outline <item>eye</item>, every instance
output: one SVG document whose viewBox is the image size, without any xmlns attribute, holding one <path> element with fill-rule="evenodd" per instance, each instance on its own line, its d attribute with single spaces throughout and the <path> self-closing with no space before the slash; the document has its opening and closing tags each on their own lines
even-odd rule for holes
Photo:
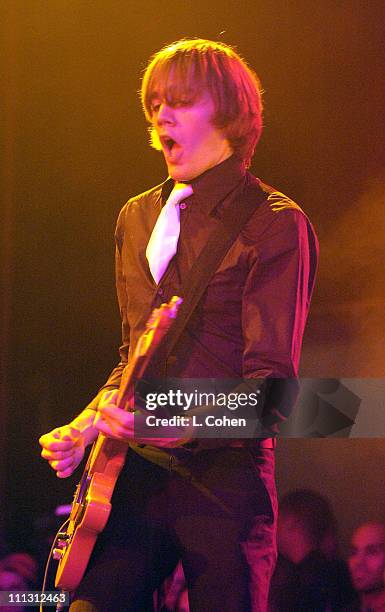
<svg viewBox="0 0 385 612">
<path fill-rule="evenodd" d="M 192 103 L 187 99 L 182 99 L 178 100 L 173 103 L 173 107 L 179 108 L 182 107 L 186 107 L 190 105 Z"/>
<path fill-rule="evenodd" d="M 156 113 L 159 111 L 161 104 L 161 99 L 157 94 L 153 93 L 150 99 L 150 103 L 149 104 L 151 113 Z"/>
</svg>

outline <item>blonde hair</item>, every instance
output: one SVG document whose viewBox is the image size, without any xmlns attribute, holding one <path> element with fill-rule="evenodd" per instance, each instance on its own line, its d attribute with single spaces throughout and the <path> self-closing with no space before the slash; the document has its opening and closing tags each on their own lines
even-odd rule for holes
<svg viewBox="0 0 385 612">
<path fill-rule="evenodd" d="M 195 39 L 183 39 L 166 46 L 152 56 L 142 79 L 141 96 L 142 105 L 147 121 L 152 122 L 152 113 L 151 104 L 154 97 L 165 99 L 170 106 L 181 101 L 194 103 L 205 89 L 210 93 L 215 108 L 212 122 L 215 127 L 222 129 L 234 152 L 248 168 L 262 130 L 262 90 L 259 78 L 235 50 L 227 44 L 197 38 Z M 150 127 L 151 145 L 160 151 L 161 146 L 154 127 Z"/>
</svg>

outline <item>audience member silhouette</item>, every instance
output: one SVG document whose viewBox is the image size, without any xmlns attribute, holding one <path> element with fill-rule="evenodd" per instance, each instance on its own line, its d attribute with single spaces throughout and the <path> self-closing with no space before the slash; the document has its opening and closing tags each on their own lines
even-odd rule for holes
<svg viewBox="0 0 385 612">
<path fill-rule="evenodd" d="M 351 543 L 351 550 L 348 561 L 350 573 L 353 584 L 358 596 L 358 600 L 356 606 L 349 609 L 365 612 L 385 612 L 385 524 L 377 522 L 367 522 L 358 527 L 353 533 Z"/>
<path fill-rule="evenodd" d="M 280 502 L 278 522 L 278 544 L 279 556 L 270 591 L 270 612 L 321 612 L 342 610 L 353 597 L 353 593 L 346 564 L 339 558 L 338 545 L 337 523 L 328 500 L 317 492 L 304 489 L 291 492 L 284 496 Z"/>
</svg>

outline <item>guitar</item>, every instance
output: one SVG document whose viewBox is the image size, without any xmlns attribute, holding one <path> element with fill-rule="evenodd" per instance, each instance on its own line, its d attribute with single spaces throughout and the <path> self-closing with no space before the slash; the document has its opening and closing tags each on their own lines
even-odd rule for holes
<svg viewBox="0 0 385 612">
<path fill-rule="evenodd" d="M 98 535 L 104 528 L 111 512 L 111 499 L 117 479 L 124 464 L 128 448 L 128 442 L 112 439 L 100 433 L 93 445 L 84 471 L 75 493 L 66 531 L 58 533 L 54 544 L 53 558 L 59 561 L 55 581 L 55 587 L 70 591 L 74 590 L 79 584 L 84 574 Z M 162 304 L 160 308 L 154 310 L 147 323 L 145 330 L 139 339 L 133 357 L 124 369 L 118 394 L 117 405 L 124 410 L 134 410 L 134 385 L 142 376 L 152 356 L 169 329 L 183 299 L 174 296 L 168 304 Z"/>
</svg>

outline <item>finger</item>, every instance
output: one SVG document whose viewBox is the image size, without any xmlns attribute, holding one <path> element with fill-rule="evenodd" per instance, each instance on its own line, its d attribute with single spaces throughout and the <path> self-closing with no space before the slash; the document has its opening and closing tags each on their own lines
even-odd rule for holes
<svg viewBox="0 0 385 612">
<path fill-rule="evenodd" d="M 80 431 L 70 426 L 64 426 L 66 427 L 56 429 L 49 433 L 45 434 L 39 438 L 39 443 L 42 447 L 47 448 L 51 448 L 54 444 L 63 442 L 67 443 L 73 441 L 71 442 L 76 442 L 81 436 Z M 62 446 L 65 448 L 65 445 Z"/>
<path fill-rule="evenodd" d="M 62 437 L 62 439 L 67 441 L 68 440 L 78 441 L 82 436 L 82 435 L 79 429 L 72 426 L 68 426 L 68 432 L 65 433 Z"/>
<path fill-rule="evenodd" d="M 44 447 L 48 444 L 55 440 L 55 438 L 52 433 L 48 433 L 41 436 L 38 441 L 41 446 Z"/>
<path fill-rule="evenodd" d="M 67 451 L 72 449 L 75 445 L 76 441 L 70 440 L 68 441 L 60 440 L 58 441 L 48 441 L 43 444 L 42 443 L 43 449 L 44 448 L 51 451 Z"/>
<path fill-rule="evenodd" d="M 112 436 L 114 435 L 114 431 L 110 423 L 108 422 L 100 416 L 99 418 L 97 417 L 94 422 L 94 426 L 102 433 L 103 433 L 108 436 Z"/>
<path fill-rule="evenodd" d="M 49 461 L 50 464 L 52 468 L 56 471 L 62 471 L 74 465 L 74 461 L 73 457 L 69 457 L 69 458 L 63 460 L 57 461 Z"/>
<path fill-rule="evenodd" d="M 61 471 L 56 472 L 56 476 L 59 478 L 66 478 L 70 476 L 73 472 L 76 466 L 73 466 Z"/>
<path fill-rule="evenodd" d="M 99 402 L 99 408 L 108 404 L 115 404 L 117 400 L 118 396 L 118 390 L 116 389 L 105 391 L 101 398 Z"/>
<path fill-rule="evenodd" d="M 114 405 L 108 404 L 110 405 L 103 405 L 98 408 L 98 412 L 105 418 L 113 420 L 124 425 L 128 427 L 133 419 L 133 413 L 123 410 Z"/>
<path fill-rule="evenodd" d="M 74 453 L 74 449 L 71 449 L 67 451 L 50 451 L 46 449 L 42 449 L 41 455 L 44 459 L 51 460 L 59 460 L 66 459 L 70 457 L 73 457 Z"/>
<path fill-rule="evenodd" d="M 102 419 L 100 419 L 93 424 L 98 430 L 100 432 L 109 437 L 116 439 L 127 439 L 127 432 L 121 428 L 115 423 L 113 424 Z"/>
<path fill-rule="evenodd" d="M 118 436 L 129 437 L 129 438 L 133 437 L 134 429 L 134 416 L 132 413 L 128 413 L 120 409 L 112 410 L 106 409 L 108 410 L 103 410 L 99 413 L 99 419 L 110 427 L 113 433 Z"/>
</svg>

